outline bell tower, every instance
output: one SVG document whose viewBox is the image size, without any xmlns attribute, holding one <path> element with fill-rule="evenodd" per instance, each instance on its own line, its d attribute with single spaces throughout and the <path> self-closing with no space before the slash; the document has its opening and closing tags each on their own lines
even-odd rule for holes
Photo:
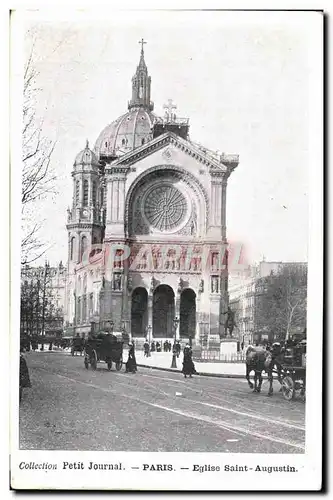
<svg viewBox="0 0 333 500">
<path fill-rule="evenodd" d="M 136 107 L 141 107 L 150 111 L 154 110 L 154 104 L 150 101 L 151 91 L 151 78 L 148 74 L 148 72 L 144 57 L 144 46 L 147 42 L 142 38 L 139 42 L 141 45 L 141 52 L 139 64 L 137 67 L 136 72 L 132 79 L 132 98 L 128 105 L 129 110 Z"/>
<path fill-rule="evenodd" d="M 105 222 L 104 207 L 100 174 L 100 165 L 96 156 L 90 149 L 87 141 L 86 146 L 76 157 L 73 167 L 72 175 L 73 179 L 73 188 L 72 207 L 67 210 L 68 251 L 68 262 L 69 272 L 73 271 L 77 264 L 81 262 L 85 253 L 91 246 L 102 242 Z"/>
</svg>

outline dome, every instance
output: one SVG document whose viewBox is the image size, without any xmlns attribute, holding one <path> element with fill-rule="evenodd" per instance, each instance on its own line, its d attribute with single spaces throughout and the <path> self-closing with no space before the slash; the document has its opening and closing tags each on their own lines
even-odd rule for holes
<svg viewBox="0 0 333 500">
<path fill-rule="evenodd" d="M 148 142 L 152 139 L 152 129 L 154 124 L 158 117 L 145 107 L 133 107 L 126 113 L 104 128 L 97 139 L 94 150 L 98 156 L 119 156 L 128 152 Z"/>
<path fill-rule="evenodd" d="M 89 147 L 88 139 L 86 142 L 86 146 L 83 150 L 78 153 L 76 157 L 74 162 L 74 166 L 79 165 L 85 164 L 92 165 L 99 165 L 99 162 L 97 156 Z"/>
</svg>

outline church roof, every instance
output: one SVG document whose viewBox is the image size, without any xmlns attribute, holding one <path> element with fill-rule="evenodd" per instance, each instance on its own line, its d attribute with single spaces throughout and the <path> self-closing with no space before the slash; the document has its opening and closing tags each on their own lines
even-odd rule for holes
<svg viewBox="0 0 333 500">
<path fill-rule="evenodd" d="M 156 115 L 146 108 L 137 106 L 132 108 L 127 112 L 105 127 L 99 135 L 94 148 L 95 153 L 100 156 L 120 156 L 148 142 L 152 139 L 152 128 L 157 119 Z"/>
<path fill-rule="evenodd" d="M 89 143 L 87 139 L 85 148 L 77 154 L 77 155 L 74 162 L 74 166 L 79 165 L 99 165 L 99 162 L 97 157 L 95 153 L 89 148 Z"/>
<path fill-rule="evenodd" d="M 150 100 L 151 86 L 151 79 L 148 72 L 144 57 L 144 51 L 143 47 L 146 42 L 142 39 L 139 43 L 141 44 L 141 51 L 139 63 L 132 79 L 132 93 L 130 101 L 128 103 L 128 112 L 122 115 L 104 128 L 99 135 L 95 144 L 94 150 L 101 160 L 104 157 L 114 158 L 125 154 L 150 141 L 153 137 L 153 127 L 158 118 L 152 111 L 154 106 Z"/>
</svg>

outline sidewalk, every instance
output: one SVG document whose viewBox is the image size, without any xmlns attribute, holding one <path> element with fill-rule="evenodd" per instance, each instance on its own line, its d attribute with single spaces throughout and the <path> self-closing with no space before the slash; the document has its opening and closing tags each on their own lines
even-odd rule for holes
<svg viewBox="0 0 333 500">
<path fill-rule="evenodd" d="M 212 363 L 208 362 L 201 362 L 194 360 L 194 363 L 197 371 L 200 375 L 231 378 L 244 378 L 246 369 L 245 367 L 245 363 L 232 363 L 216 362 Z M 172 352 L 168 353 L 160 352 L 162 353 L 153 352 L 150 357 L 144 357 L 143 351 L 136 351 L 136 358 L 138 366 L 147 367 L 173 372 L 178 372 L 182 370 L 182 361 L 183 357 L 182 352 L 179 358 L 176 358 L 177 368 L 171 368 L 172 358 Z"/>
</svg>

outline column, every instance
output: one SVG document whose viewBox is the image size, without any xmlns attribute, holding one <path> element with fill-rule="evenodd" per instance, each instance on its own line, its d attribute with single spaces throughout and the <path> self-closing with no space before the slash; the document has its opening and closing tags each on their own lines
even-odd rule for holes
<svg viewBox="0 0 333 500">
<path fill-rule="evenodd" d="M 124 236 L 124 227 L 125 205 L 125 190 L 126 174 L 129 168 L 125 167 L 120 167 L 115 171 L 111 170 L 107 190 L 107 225 L 106 232 L 109 237 L 117 237 Z"/>
<path fill-rule="evenodd" d="M 226 201 L 227 185 L 227 181 L 225 178 L 222 182 L 222 191 L 221 210 L 221 217 L 222 233 L 222 237 L 226 239 Z"/>
<path fill-rule="evenodd" d="M 148 322 L 147 326 L 148 330 L 147 332 L 148 336 L 148 340 L 149 344 L 152 340 L 153 338 L 153 332 L 154 334 L 152 327 L 153 329 L 153 295 L 148 294 L 148 305 L 147 303 L 148 310 Z M 149 327 L 149 326 L 151 326 L 150 330 Z"/>
<path fill-rule="evenodd" d="M 200 322 L 201 318 L 200 307 L 200 299 L 201 293 L 197 295 L 196 302 L 196 324 L 195 339 L 195 343 L 199 345 L 200 343 Z"/>
<path fill-rule="evenodd" d="M 176 340 L 180 340 L 180 297 L 181 293 L 178 292 L 178 289 L 175 296 L 175 318 L 178 318 L 179 322 L 178 320 L 177 326 L 175 329 L 175 336 Z"/>
<path fill-rule="evenodd" d="M 222 184 L 220 180 L 220 179 L 216 180 L 215 181 L 215 191 L 216 195 L 215 204 L 215 225 L 217 226 L 221 226 L 221 215 L 222 195 Z"/>
</svg>

